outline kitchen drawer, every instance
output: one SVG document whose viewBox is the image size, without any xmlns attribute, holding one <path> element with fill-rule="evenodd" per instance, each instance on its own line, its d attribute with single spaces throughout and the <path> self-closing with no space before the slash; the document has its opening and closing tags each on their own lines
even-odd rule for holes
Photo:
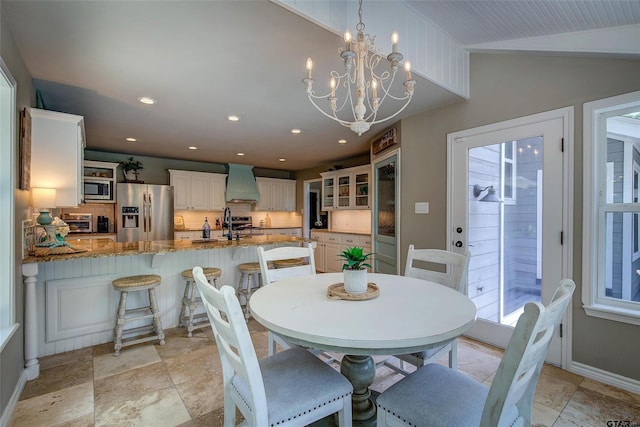
<svg viewBox="0 0 640 427">
<path fill-rule="evenodd" d="M 202 231 L 175 231 L 174 234 L 174 240 L 192 240 L 201 239 L 202 237 Z"/>
<path fill-rule="evenodd" d="M 371 247 L 371 238 L 369 235 L 349 234 L 342 234 L 340 237 L 340 244 L 344 246 L 353 247 L 351 246 L 367 247 Z"/>
</svg>

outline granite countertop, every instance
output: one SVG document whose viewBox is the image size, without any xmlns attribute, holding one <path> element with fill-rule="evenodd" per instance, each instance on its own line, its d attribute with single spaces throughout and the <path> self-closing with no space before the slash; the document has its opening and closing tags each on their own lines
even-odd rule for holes
<svg viewBox="0 0 640 427">
<path fill-rule="evenodd" d="M 293 226 L 271 227 L 262 227 L 256 226 L 253 228 L 257 228 L 265 230 L 276 229 L 285 229 L 298 228 L 302 228 L 302 226 Z M 174 228 L 174 232 L 183 232 L 202 231 L 202 228 Z M 221 231 L 223 230 L 219 229 L 212 228 L 211 231 L 212 233 L 217 231 Z"/>
<path fill-rule="evenodd" d="M 365 232 L 349 230 L 329 229 L 312 229 L 309 231 L 314 232 L 322 232 L 344 234 L 350 234 L 357 235 L 370 236 L 372 232 Z"/>
<path fill-rule="evenodd" d="M 307 242 L 312 240 L 299 237 L 279 235 L 258 235 L 230 241 L 226 240 L 195 241 L 181 240 L 172 240 L 141 242 L 115 242 L 109 238 L 78 240 L 74 240 L 71 248 L 65 247 L 56 248 L 52 251 L 61 253 L 52 253 L 46 248 L 37 248 L 42 255 L 30 255 L 22 260 L 23 264 L 62 261 L 74 259 L 137 255 L 146 254 L 156 254 L 187 251 L 246 247 L 289 242 Z M 70 252 L 74 250 L 78 252 Z"/>
</svg>

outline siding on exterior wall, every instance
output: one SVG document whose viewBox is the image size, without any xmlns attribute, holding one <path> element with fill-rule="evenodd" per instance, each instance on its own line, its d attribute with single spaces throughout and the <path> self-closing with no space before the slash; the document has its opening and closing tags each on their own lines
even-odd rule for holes
<svg viewBox="0 0 640 427">
<path fill-rule="evenodd" d="M 495 322 L 500 320 L 499 294 L 500 290 L 500 204 L 480 202 L 474 198 L 473 191 L 474 183 L 484 187 L 491 185 L 499 189 L 500 177 L 500 143 L 489 146 L 479 147 L 469 150 L 469 167 L 469 251 L 471 255 L 468 278 L 468 294 L 478 308 L 478 317 Z"/>
</svg>

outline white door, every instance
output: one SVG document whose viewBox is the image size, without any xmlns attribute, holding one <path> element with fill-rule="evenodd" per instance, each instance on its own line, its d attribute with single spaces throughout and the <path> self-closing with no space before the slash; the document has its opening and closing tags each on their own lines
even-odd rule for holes
<svg viewBox="0 0 640 427">
<path fill-rule="evenodd" d="M 568 258 L 566 249 L 570 243 L 567 231 L 568 211 L 571 207 L 568 195 L 566 151 L 572 109 L 562 109 L 449 135 L 449 243 L 453 251 L 468 248 L 471 255 L 468 279 L 468 295 L 478 307 L 478 320 L 467 335 L 504 348 L 510 339 L 512 331 L 526 303 L 532 301 L 548 304 L 561 278 L 568 277 Z M 559 330 L 548 355 L 547 361 L 558 365 L 562 363 L 562 346 Z"/>
</svg>

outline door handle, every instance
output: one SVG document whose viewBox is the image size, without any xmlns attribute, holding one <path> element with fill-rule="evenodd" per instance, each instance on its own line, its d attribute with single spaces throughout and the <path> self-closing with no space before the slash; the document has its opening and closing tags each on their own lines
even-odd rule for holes
<svg viewBox="0 0 640 427">
<path fill-rule="evenodd" d="M 148 224 L 149 232 L 152 232 L 152 207 L 151 209 L 152 201 L 151 194 L 149 194 L 148 203 Z"/>
<path fill-rule="evenodd" d="M 143 232 L 147 232 L 147 207 L 147 198 L 145 193 L 143 196 Z"/>
</svg>

